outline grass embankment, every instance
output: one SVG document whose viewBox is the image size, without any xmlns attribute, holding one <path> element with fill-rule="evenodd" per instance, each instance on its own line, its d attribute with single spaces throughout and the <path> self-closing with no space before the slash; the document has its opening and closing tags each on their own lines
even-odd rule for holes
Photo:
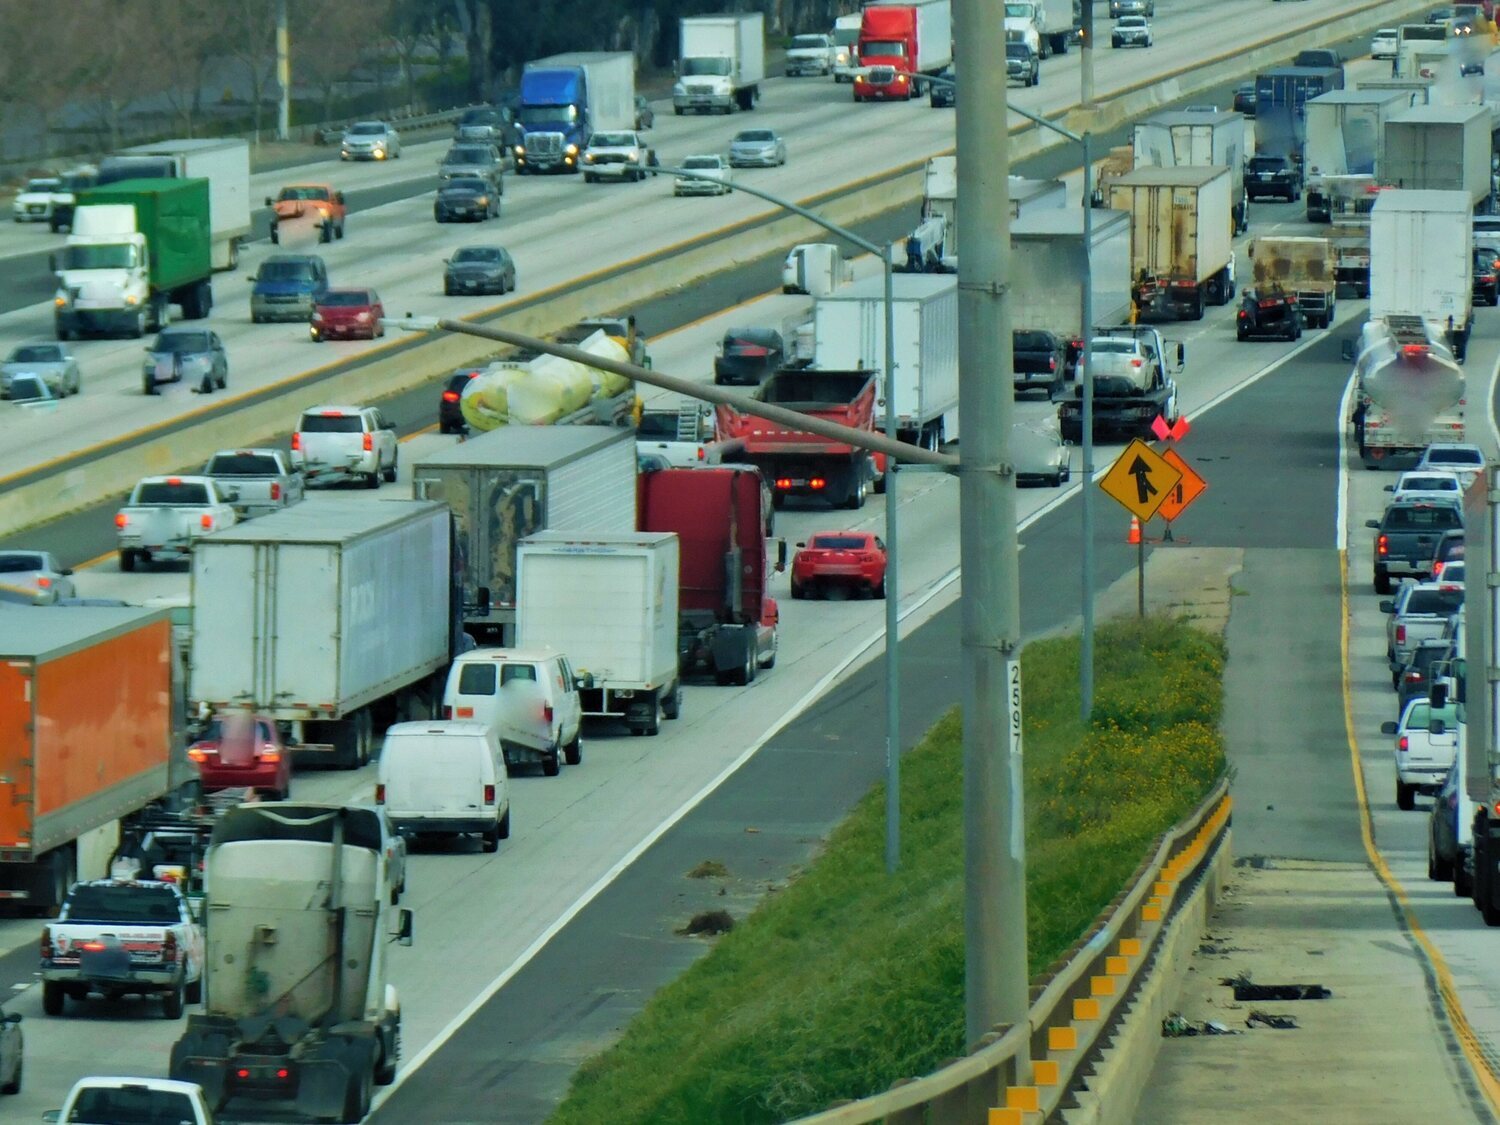
<svg viewBox="0 0 1500 1125">
<path fill-rule="evenodd" d="M 963 1052 L 963 874 L 960 721 L 956 711 L 946 716 L 904 760 L 902 775 L 903 868 L 894 879 L 883 868 L 883 791 L 877 787 L 834 832 L 820 858 L 650 1002 L 617 1045 L 584 1065 L 552 1124 L 775 1122 L 822 1109 L 835 1099 L 869 1095 Z M 1078 714 L 1078 640 L 1072 637 L 1029 644 L 1023 655 L 1027 808 L 1029 949 L 1033 977 L 1066 951 L 1122 887 L 1156 836 L 1193 809 L 1225 765 L 1219 730 L 1223 644 L 1183 623 L 1154 619 L 1110 624 L 1097 633 L 1095 720 L 1086 732 Z"/>
</svg>

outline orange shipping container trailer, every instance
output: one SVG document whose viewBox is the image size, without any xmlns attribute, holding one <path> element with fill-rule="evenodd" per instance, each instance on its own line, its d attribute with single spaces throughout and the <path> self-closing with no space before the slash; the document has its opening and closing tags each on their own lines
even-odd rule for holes
<svg viewBox="0 0 1500 1125">
<path fill-rule="evenodd" d="M 0 899 L 21 900 L 41 910 L 58 903 L 77 870 L 74 844 L 81 835 L 132 814 L 167 792 L 172 741 L 172 643 L 170 617 L 167 611 L 104 607 L 6 607 L 0 610 Z"/>
</svg>

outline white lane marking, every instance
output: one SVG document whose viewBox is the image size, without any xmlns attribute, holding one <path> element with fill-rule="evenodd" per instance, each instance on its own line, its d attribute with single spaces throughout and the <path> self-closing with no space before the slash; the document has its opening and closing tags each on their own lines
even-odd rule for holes
<svg viewBox="0 0 1500 1125">
<path fill-rule="evenodd" d="M 1343 439 L 1345 419 L 1350 417 L 1349 405 L 1354 393 L 1356 382 L 1355 373 L 1351 372 L 1339 405 L 1336 427 L 1339 445 L 1338 468 L 1338 479 L 1336 497 L 1336 549 L 1344 553 L 1347 549 L 1347 515 L 1349 498 L 1350 478 L 1348 467 L 1349 454 Z"/>
</svg>

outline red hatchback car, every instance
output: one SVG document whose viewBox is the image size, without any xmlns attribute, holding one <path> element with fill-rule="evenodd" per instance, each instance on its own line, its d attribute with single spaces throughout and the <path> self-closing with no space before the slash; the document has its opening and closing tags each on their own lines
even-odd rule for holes
<svg viewBox="0 0 1500 1125">
<path fill-rule="evenodd" d="M 374 289 L 329 289 L 317 300 L 311 318 L 310 331 L 312 340 L 317 343 L 327 339 L 375 338 L 386 333 L 380 321 L 384 316 L 383 304 Z"/>
<path fill-rule="evenodd" d="M 291 758 L 280 737 L 275 723 L 269 719 L 244 715 L 225 715 L 210 722 L 200 738 L 188 748 L 188 757 L 198 765 L 202 790 L 208 792 L 229 788 L 253 788 L 259 795 L 276 800 L 287 799 L 291 783 Z"/>
<path fill-rule="evenodd" d="M 873 533 L 862 531 L 819 532 L 806 543 L 798 543 L 791 570 L 791 595 L 795 600 L 823 594 L 832 586 L 842 586 L 880 598 L 886 597 L 887 550 L 883 541 Z"/>
</svg>

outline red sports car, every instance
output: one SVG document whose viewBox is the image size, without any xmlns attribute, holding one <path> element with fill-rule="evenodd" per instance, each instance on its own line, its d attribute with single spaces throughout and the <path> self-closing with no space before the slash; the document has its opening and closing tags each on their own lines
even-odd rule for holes
<svg viewBox="0 0 1500 1125">
<path fill-rule="evenodd" d="M 275 722 L 263 717 L 244 715 L 225 715 L 211 721 L 200 738 L 189 747 L 187 756 L 198 765 L 202 790 L 206 792 L 229 788 L 253 788 L 260 795 L 277 800 L 287 799 L 291 783 L 291 758 L 280 737 Z"/>
<path fill-rule="evenodd" d="M 310 330 L 312 341 L 317 342 L 328 339 L 376 338 L 386 333 L 380 321 L 384 316 L 383 304 L 374 289 L 329 289 L 317 300 L 311 317 Z"/>
<path fill-rule="evenodd" d="M 791 570 L 791 595 L 796 600 L 823 593 L 832 586 L 842 586 L 869 593 L 876 598 L 885 598 L 886 592 L 887 549 L 882 540 L 872 533 L 863 531 L 818 532 L 807 543 L 798 543 Z"/>
</svg>

